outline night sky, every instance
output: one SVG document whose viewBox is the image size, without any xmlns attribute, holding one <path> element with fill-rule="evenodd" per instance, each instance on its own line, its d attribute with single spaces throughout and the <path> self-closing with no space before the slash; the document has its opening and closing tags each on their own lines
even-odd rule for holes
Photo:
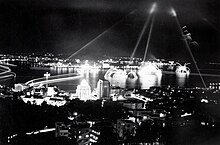
<svg viewBox="0 0 220 145">
<path fill-rule="evenodd" d="M 62 53 L 70 56 L 72 54 L 92 40 L 107 29 L 114 25 L 114 26 L 73 57 L 96 58 L 104 55 L 111 56 L 131 56 L 132 52 L 146 20 L 149 16 L 150 8 L 154 0 L 0 0 L 0 53 L 44 53 L 49 52 L 57 54 Z M 148 58 L 156 58 L 179 59 L 186 60 L 189 58 L 189 54 L 185 47 L 178 27 L 174 17 L 171 16 L 170 10 L 172 6 L 176 11 L 179 22 L 181 26 L 186 25 L 194 41 L 198 42 L 199 47 L 190 47 L 197 51 L 198 60 L 215 61 L 219 61 L 220 57 L 220 4 L 219 0 L 157 0 L 157 8 L 155 12 L 155 19 L 149 45 Z M 144 52 L 148 36 L 150 25 L 148 25 L 138 48 L 135 56 L 139 57 L 143 57 Z"/>
</svg>

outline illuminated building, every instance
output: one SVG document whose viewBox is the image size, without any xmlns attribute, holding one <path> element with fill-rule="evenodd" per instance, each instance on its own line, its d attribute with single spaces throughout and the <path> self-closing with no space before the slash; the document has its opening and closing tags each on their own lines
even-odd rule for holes
<svg viewBox="0 0 220 145">
<path fill-rule="evenodd" d="M 106 60 L 102 62 L 102 68 L 110 68 L 110 62 L 112 61 Z"/>
<path fill-rule="evenodd" d="M 98 140 L 98 136 L 99 138 L 100 132 L 98 131 L 96 131 L 91 128 L 84 126 L 84 127 L 79 125 L 75 128 L 75 132 L 77 143 L 81 145 L 90 145 L 88 144 L 96 143 Z"/>
<path fill-rule="evenodd" d="M 129 136 L 130 138 L 130 135 L 134 136 L 136 132 L 135 130 L 137 125 L 133 121 L 129 120 L 125 120 L 119 119 L 118 118 L 116 126 L 117 132 L 119 136 L 122 140 L 126 140 Z"/>
<path fill-rule="evenodd" d="M 17 92 L 18 92 L 22 91 L 26 88 L 28 87 L 24 84 L 14 84 L 14 89 L 15 87 L 14 91 Z"/>
<path fill-rule="evenodd" d="M 209 86 L 210 89 L 219 90 L 220 90 L 220 83 L 210 83 Z"/>
<path fill-rule="evenodd" d="M 128 75 L 128 79 L 130 79 L 137 80 L 138 78 L 138 77 L 135 71 L 131 71 L 126 75 Z"/>
<path fill-rule="evenodd" d="M 143 107 L 144 102 L 139 100 L 133 99 L 131 100 L 127 100 L 123 102 L 123 106 L 126 108 L 134 110 L 135 109 L 144 109 L 144 105 Z"/>
<path fill-rule="evenodd" d="M 110 99 L 110 82 L 106 80 L 102 80 L 100 79 L 97 84 L 97 97 L 100 98 L 105 98 Z"/>
<path fill-rule="evenodd" d="M 26 96 L 21 99 L 26 103 L 28 103 L 36 105 L 40 105 L 45 101 L 43 97 L 39 96 Z"/>
<path fill-rule="evenodd" d="M 82 100 L 86 100 L 90 99 L 91 95 L 91 88 L 87 81 L 85 79 L 80 83 L 81 84 L 77 86 L 76 93 L 79 99 Z"/>
<path fill-rule="evenodd" d="M 123 99 L 122 95 L 124 92 L 124 90 L 122 88 L 118 87 L 111 87 L 110 94 L 112 98 L 113 101 L 117 101 L 120 97 L 120 95 Z"/>
<path fill-rule="evenodd" d="M 123 69 L 112 68 L 108 70 L 104 76 L 105 79 L 112 78 L 117 79 L 118 78 L 122 78 L 126 79 L 127 77 L 126 71 L 122 70 Z"/>
<path fill-rule="evenodd" d="M 176 72 L 177 75 L 182 75 L 180 74 L 185 75 L 189 75 L 190 73 L 190 69 L 187 67 L 185 66 L 189 63 L 185 63 L 184 65 L 180 65 L 182 64 L 177 63 L 178 65 L 175 72 Z"/>
<path fill-rule="evenodd" d="M 162 71 L 157 67 L 158 66 L 153 63 L 149 62 L 146 63 L 144 63 L 140 68 L 138 71 L 138 75 L 141 77 L 143 77 L 147 75 L 147 76 L 150 75 L 162 76 Z"/>
<path fill-rule="evenodd" d="M 69 135 L 69 131 L 67 126 L 62 122 L 56 122 L 55 125 L 56 128 L 55 135 L 57 137 L 63 136 L 68 137 Z"/>
<path fill-rule="evenodd" d="M 45 100 L 46 101 L 48 105 L 57 106 L 57 107 L 62 106 L 66 104 L 66 100 L 62 97 L 46 97 Z"/>
<path fill-rule="evenodd" d="M 47 96 L 52 96 L 52 98 L 55 94 L 55 92 L 54 87 L 47 87 Z"/>
</svg>

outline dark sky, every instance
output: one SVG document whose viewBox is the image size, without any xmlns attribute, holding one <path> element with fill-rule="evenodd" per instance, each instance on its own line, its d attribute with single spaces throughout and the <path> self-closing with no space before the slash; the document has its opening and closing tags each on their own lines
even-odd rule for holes
<svg viewBox="0 0 220 145">
<path fill-rule="evenodd" d="M 51 52 L 56 54 L 63 53 L 70 55 L 75 52 L 104 31 L 113 25 L 117 24 L 92 43 L 79 52 L 75 57 L 96 57 L 104 55 L 117 56 L 130 56 L 146 19 L 148 18 L 150 8 L 154 0 L 0 0 L 0 53 L 42 53 Z M 219 60 L 220 56 L 220 39 L 219 35 L 220 29 L 220 4 L 219 0 L 157 0 L 157 8 L 155 12 L 155 19 L 152 31 L 152 36 L 149 45 L 149 56 L 158 58 L 181 59 L 188 59 L 189 55 L 180 36 L 180 31 L 176 23 L 175 18 L 171 16 L 170 11 L 171 6 L 176 10 L 178 19 L 181 26 L 186 25 L 191 33 L 193 40 L 199 43 L 197 54 L 200 59 L 205 58 L 206 61 Z M 150 25 L 148 25 L 137 51 L 136 56 L 143 57 L 144 52 L 148 36 Z M 127 14 L 135 9 L 131 15 Z"/>
</svg>

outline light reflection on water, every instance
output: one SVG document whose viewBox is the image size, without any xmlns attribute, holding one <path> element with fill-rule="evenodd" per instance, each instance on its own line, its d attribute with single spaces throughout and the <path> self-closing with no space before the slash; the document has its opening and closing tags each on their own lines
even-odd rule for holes
<svg viewBox="0 0 220 145">
<path fill-rule="evenodd" d="M 118 86 L 122 88 L 136 88 L 147 89 L 152 86 L 171 85 L 176 86 L 185 87 L 187 83 L 189 78 L 185 76 L 176 76 L 175 74 L 169 75 L 163 74 L 162 76 L 158 75 L 148 74 L 150 75 L 140 76 L 137 78 L 117 77 L 110 77 L 106 78 L 110 83 L 113 86 Z M 87 70 L 83 72 L 84 76 L 84 77 L 78 80 L 76 80 L 72 81 L 72 80 L 64 82 L 57 83 L 54 85 L 58 85 L 62 89 L 68 90 L 66 91 L 74 92 L 77 86 L 82 80 L 83 79 L 87 80 L 92 89 L 96 88 L 97 83 L 99 79 L 104 79 L 104 76 L 107 70 L 108 69 L 101 69 L 99 70 Z M 56 68 L 58 69 L 51 69 L 50 72 L 53 76 L 54 75 L 65 73 L 70 73 L 77 72 L 77 70 L 72 68 L 70 69 Z"/>
<path fill-rule="evenodd" d="M 139 81 L 141 85 L 141 89 L 148 89 L 153 86 L 161 86 L 161 80 L 162 76 L 156 75 L 144 75 L 146 76 L 141 76 L 139 77 Z"/>
<path fill-rule="evenodd" d="M 189 76 L 185 74 L 176 74 L 176 85 L 182 87 L 188 86 L 187 85 L 187 81 L 188 83 Z"/>
<path fill-rule="evenodd" d="M 198 86 L 202 87 L 203 86 L 201 80 L 199 76 L 193 73 L 191 73 L 188 77 L 186 76 L 178 76 L 173 72 L 171 73 L 163 72 L 162 77 L 152 76 L 140 77 L 137 79 L 133 79 L 129 78 L 125 79 L 119 78 L 115 78 L 108 81 L 110 81 L 112 85 L 120 85 L 121 87 L 130 88 L 144 88 L 142 89 L 148 88 L 151 86 L 168 86 L 166 85 L 185 87 L 193 87 Z M 99 79 L 104 79 L 104 76 L 107 70 L 108 69 L 102 69 L 100 70 L 95 70 L 89 71 L 86 73 L 84 73 L 84 77 L 78 80 L 71 80 L 54 84 L 52 85 L 56 85 L 60 88 L 67 91 L 71 92 L 75 92 L 77 86 L 81 81 L 82 79 L 86 79 L 90 85 L 92 90 L 93 89 L 95 88 Z M 34 70 L 20 70 L 17 72 L 16 83 L 24 83 L 32 79 L 36 78 L 43 77 L 45 72 L 50 72 L 52 76 L 53 75 L 63 74 L 68 73 L 72 73 L 77 72 L 75 68 L 55 68 L 57 69 L 52 68 L 54 69 Z M 208 85 L 211 82 L 220 82 L 220 77 L 217 75 L 207 75 L 211 71 L 209 70 L 208 70 L 202 74 L 207 74 L 203 76 L 205 81 Z M 214 74 L 214 71 L 210 73 Z M 219 74 L 218 72 L 215 74 Z"/>
<path fill-rule="evenodd" d="M 124 77 L 118 77 L 116 78 L 107 78 L 107 79 L 110 83 L 112 86 L 118 86 L 122 88 L 126 88 L 126 80 L 128 80 Z"/>
</svg>

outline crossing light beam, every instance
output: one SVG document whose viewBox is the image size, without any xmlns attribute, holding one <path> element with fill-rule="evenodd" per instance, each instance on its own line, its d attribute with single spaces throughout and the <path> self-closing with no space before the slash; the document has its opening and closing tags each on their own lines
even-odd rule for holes
<svg viewBox="0 0 220 145">
<path fill-rule="evenodd" d="M 79 49 L 74 53 L 67 58 L 66 60 L 70 59 L 71 58 L 80 52 L 85 48 L 90 45 L 101 37 L 107 33 L 112 29 L 118 25 L 127 18 L 128 18 L 128 16 L 135 13 L 136 9 L 134 10 L 129 13 L 124 17 L 118 21 L 110 27 L 108 28 L 93 39 Z"/>
<path fill-rule="evenodd" d="M 154 2 L 150 10 L 150 14 L 151 14 L 155 11 L 157 4 L 155 3 Z"/>
<path fill-rule="evenodd" d="M 188 27 L 184 26 L 181 28 L 177 15 L 174 9 L 175 8 L 171 8 L 171 12 L 172 16 L 174 16 L 176 23 L 179 29 L 180 33 L 183 38 L 186 48 L 188 51 L 191 57 L 193 62 L 200 77 L 204 87 L 207 88 L 207 87 L 203 78 L 197 64 L 195 59 L 192 53 L 191 48 L 190 49 L 188 42 L 186 41 L 188 40 L 183 37 L 187 35 L 183 34 L 186 33 L 188 34 L 188 30 L 186 28 Z M 188 37 L 190 36 L 189 34 Z"/>
<path fill-rule="evenodd" d="M 134 49 L 131 56 L 130 61 L 131 62 L 137 50 L 137 46 L 138 47 L 141 40 L 145 31 L 146 31 L 147 26 L 150 21 L 152 15 L 156 8 L 156 4 L 157 6 L 156 2 L 154 3 L 153 3 L 150 10 L 150 14 L 146 20 L 144 25 L 139 36 L 134 48 Z"/>
<path fill-rule="evenodd" d="M 173 17 L 177 17 L 176 10 L 175 12 L 174 8 L 171 8 L 171 14 Z"/>
</svg>

